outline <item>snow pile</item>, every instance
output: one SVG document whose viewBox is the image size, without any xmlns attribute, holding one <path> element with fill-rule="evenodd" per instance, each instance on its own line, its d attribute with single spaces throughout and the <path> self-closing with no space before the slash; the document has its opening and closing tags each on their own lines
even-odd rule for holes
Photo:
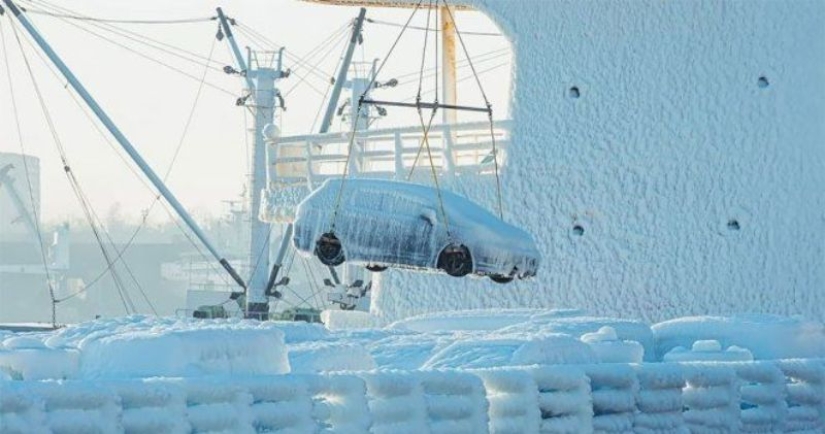
<svg viewBox="0 0 825 434">
<path fill-rule="evenodd" d="M 289 365 L 294 373 L 308 373 L 338 371 L 358 371 L 375 369 L 376 365 L 371 355 L 363 346 L 352 343 L 330 342 L 308 342 L 288 346 Z"/>
<path fill-rule="evenodd" d="M 470 338 L 458 340 L 435 354 L 421 367 L 425 369 L 451 368 L 456 369 L 469 369 L 516 366 L 570 364 L 594 363 L 597 358 L 587 345 L 570 336 L 559 334 L 552 334 L 531 339 L 510 338 L 506 336 L 474 339 Z"/>
<path fill-rule="evenodd" d="M 693 343 L 691 350 L 680 346 L 674 348 L 664 355 L 663 360 L 665 362 L 713 361 L 753 361 L 753 355 L 749 350 L 735 346 L 731 346 L 724 350 L 719 342 L 715 340 L 700 340 Z"/>
<path fill-rule="evenodd" d="M 479 309 L 473 310 L 439 312 L 411 317 L 401 320 L 389 325 L 390 328 L 414 331 L 423 333 L 430 332 L 481 330 L 495 330 L 516 324 L 523 323 L 538 315 L 543 313 L 542 318 L 552 315 L 553 311 L 534 309 Z"/>
<path fill-rule="evenodd" d="M 499 329 L 499 333 L 506 334 L 521 334 L 529 336 L 540 335 L 546 333 L 563 333 L 579 338 L 589 333 L 596 333 L 603 327 L 610 327 L 614 331 L 617 340 L 638 342 L 643 348 L 645 361 L 655 361 L 655 353 L 654 336 L 649 325 L 641 321 L 616 318 L 582 316 L 573 314 L 560 316 L 551 311 L 546 314 L 535 315 L 530 320 Z"/>
<path fill-rule="evenodd" d="M 371 423 L 365 382 L 357 377 L 349 375 L 322 375 L 310 377 L 306 379 L 313 402 L 312 417 L 322 432 L 362 433 L 367 431 Z"/>
<path fill-rule="evenodd" d="M 625 341 L 619 340 L 616 332 L 612 327 L 606 326 L 601 328 L 596 333 L 586 333 L 580 339 L 589 345 L 596 355 L 598 361 L 602 363 L 641 363 L 644 356 L 644 349 L 641 344 L 635 341 Z"/>
<path fill-rule="evenodd" d="M 656 324 L 652 327 L 656 337 L 656 354 L 660 358 L 676 347 L 690 348 L 696 340 L 716 340 L 724 347 L 735 346 L 748 349 L 752 353 L 754 358 L 758 360 L 818 357 L 825 357 L 825 326 L 821 322 L 805 320 L 797 317 L 786 317 L 774 315 L 758 315 L 753 314 L 727 317 L 702 316 L 679 318 Z"/>
</svg>

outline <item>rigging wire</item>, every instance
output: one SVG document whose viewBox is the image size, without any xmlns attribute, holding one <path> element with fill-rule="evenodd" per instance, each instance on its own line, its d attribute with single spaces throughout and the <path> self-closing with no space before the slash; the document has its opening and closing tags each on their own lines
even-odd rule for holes
<svg viewBox="0 0 825 434">
<path fill-rule="evenodd" d="M 75 104 L 107 144 L 124 164 L 153 196 L 157 193 L 125 158 L 117 149 L 107 134 L 103 132 L 100 126 L 92 117 L 85 106 L 81 104 L 77 97 L 67 86 L 63 86 Z M 211 262 L 206 254 L 176 218 L 165 203 L 161 202 L 162 207 L 167 215 L 196 251 L 210 266 L 219 275 L 223 277 L 224 282 L 228 284 L 228 280 Z M 114 262 L 108 266 L 83 288 L 67 296 L 57 300 L 59 303 L 75 297 L 89 290 L 111 270 L 114 263 L 118 261 L 124 252 L 120 251 L 118 256 Z M 35 54 L 58 81 L 63 81 L 61 77 L 51 64 L 45 59 L 40 51 L 36 49 L 28 39 L 24 39 L 34 50 Z"/>
<path fill-rule="evenodd" d="M 116 46 L 154 63 L 164 67 L 196 81 L 200 81 L 199 77 L 150 55 L 139 51 L 132 47 L 125 45 L 94 30 L 84 27 L 77 23 L 64 19 L 65 23 Z M 160 50 L 171 55 L 176 55 L 168 50 L 167 51 L 147 43 L 119 34 L 115 31 L 92 23 L 92 25 L 103 31 L 109 32 L 113 34 L 128 38 L 137 43 Z M 211 83 L 207 82 L 204 84 L 223 93 L 235 97 L 236 93 Z M 204 67 L 202 62 L 195 61 L 179 55 L 176 56 L 180 58 L 192 62 Z M 211 68 L 217 70 L 222 69 L 206 64 Z"/>
<path fill-rule="evenodd" d="M 182 59 L 202 66 L 204 61 L 211 65 L 211 60 L 206 58 L 201 55 L 190 50 L 173 45 L 130 30 L 110 24 L 104 23 L 92 22 L 90 25 L 104 31 L 112 33 L 132 41 L 180 58 Z M 29 0 L 27 1 L 43 3 L 40 7 L 50 8 L 57 11 L 71 11 L 65 8 L 49 3 L 44 0 Z M 212 69 L 223 70 L 220 66 L 216 66 Z M 54 14 L 55 17 L 60 17 L 60 14 Z M 60 20 L 69 23 L 66 19 Z"/>
<path fill-rule="evenodd" d="M 341 203 L 344 188 L 349 171 L 349 163 L 351 158 L 353 145 L 354 145 L 356 132 L 356 123 L 353 123 L 347 150 L 347 156 L 343 170 L 342 179 L 334 206 L 330 224 L 330 232 L 334 232 L 337 216 Z M 405 27 L 399 33 L 391 47 L 387 55 L 384 59 L 359 99 L 357 109 L 355 113 L 356 118 L 360 117 L 363 99 L 367 91 L 373 87 L 377 78 L 380 74 L 404 33 L 406 27 L 411 21 L 421 6 L 423 0 L 419 0 L 407 20 Z"/>
<path fill-rule="evenodd" d="M 74 20 L 106 23 L 129 24 L 179 24 L 198 23 L 216 20 L 218 16 L 192 18 L 170 19 L 147 19 L 143 20 L 129 19 L 117 19 L 66 14 L 61 14 L 43 11 L 28 9 L 28 13 L 43 15 Z"/>
<path fill-rule="evenodd" d="M 500 175 L 499 174 L 498 156 L 494 131 L 494 123 L 492 106 L 484 90 L 478 73 L 472 61 L 461 33 L 458 28 L 455 18 L 446 0 L 441 0 L 454 25 L 459 40 L 472 72 L 488 110 L 488 115 L 490 126 L 492 145 L 494 168 L 496 181 L 499 216 L 502 220 L 504 219 L 503 212 Z"/>
<path fill-rule="evenodd" d="M 145 187 L 155 195 L 154 199 L 143 216 L 141 222 L 135 230 L 123 248 L 119 251 L 115 261 L 120 260 L 122 256 L 131 246 L 135 240 L 138 234 L 145 226 L 149 216 L 156 204 L 160 203 L 172 221 L 176 224 L 178 228 L 201 256 L 204 259 L 211 264 L 207 256 L 191 238 L 186 230 L 182 227 L 174 216 L 160 199 L 161 198 L 120 154 L 116 153 L 138 179 L 143 183 Z M 202 82 L 200 83 L 179 140 L 177 147 L 164 175 L 162 180 L 166 181 L 171 174 L 178 156 L 184 144 L 203 90 L 203 83 L 209 70 L 208 68 L 204 70 L 202 77 Z M 108 269 L 103 271 L 94 279 L 82 289 L 60 300 L 66 300 L 74 297 L 88 290 L 107 273 Z M 95 121 L 84 111 L 84 113 L 101 135 L 116 152 L 116 149 L 107 136 L 99 127 Z M 210 59 L 214 51 L 215 41 L 213 38 L 209 53 Z M 217 268 L 213 266 L 213 271 L 217 271 L 222 275 Z M 74 94 L 70 94 L 74 99 Z M 226 279 L 223 280 L 228 283 Z M 78 105 L 80 104 L 75 100 Z"/>
<path fill-rule="evenodd" d="M 39 248 L 47 280 L 49 295 L 51 302 L 51 323 L 53 327 L 57 326 L 55 292 L 51 272 L 49 268 L 41 229 L 34 196 L 30 172 L 26 156 L 27 155 L 21 129 L 18 109 L 12 80 L 10 63 L 8 59 L 7 48 L 3 28 L 0 24 L 0 40 L 2 40 L 3 56 L 5 62 L 7 78 L 11 97 L 12 109 L 14 113 L 15 124 L 27 183 L 30 202 L 32 206 L 32 210 L 38 243 Z"/>
<path fill-rule="evenodd" d="M 109 253 L 103 241 L 97 226 L 96 216 L 72 171 L 58 135 L 32 70 L 21 41 L 13 23 L 12 24 L 12 29 L 20 50 L 30 78 L 34 87 L 39 102 L 56 147 L 60 154 L 64 167 L 64 171 L 74 192 L 78 199 L 107 264 L 111 267 L 112 263 Z M 130 310 L 134 311 L 134 305 L 131 299 L 126 292 L 122 281 L 117 273 L 113 269 L 111 274 L 125 310 L 128 315 Z"/>
<path fill-rule="evenodd" d="M 402 24 L 387 21 L 371 19 L 367 18 L 366 21 L 370 23 L 374 24 L 397 27 L 402 27 Z M 486 32 L 480 32 L 477 31 L 473 32 L 464 32 L 465 35 L 480 36 L 492 36 L 499 37 L 504 36 L 500 33 Z M 434 31 L 437 35 L 441 31 L 437 28 L 430 28 L 429 25 L 425 27 L 417 26 L 408 26 L 409 29 L 419 30 L 426 31 Z"/>
</svg>

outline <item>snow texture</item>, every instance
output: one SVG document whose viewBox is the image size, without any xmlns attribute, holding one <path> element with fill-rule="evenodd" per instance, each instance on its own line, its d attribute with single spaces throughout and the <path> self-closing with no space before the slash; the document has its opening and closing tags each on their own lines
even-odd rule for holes
<svg viewBox="0 0 825 434">
<path fill-rule="evenodd" d="M 435 311 L 497 307 L 579 307 L 599 315 L 660 321 L 685 315 L 757 312 L 825 319 L 825 150 L 825 2 L 818 0 L 782 1 L 671 1 L 521 0 L 464 0 L 485 12 L 510 40 L 514 52 L 511 142 L 501 174 L 505 219 L 533 234 L 544 259 L 536 279 L 501 287 L 483 281 L 387 271 L 374 291 L 372 313 L 391 321 Z M 441 184 L 491 209 L 496 209 L 494 180 L 445 176 Z"/>
</svg>

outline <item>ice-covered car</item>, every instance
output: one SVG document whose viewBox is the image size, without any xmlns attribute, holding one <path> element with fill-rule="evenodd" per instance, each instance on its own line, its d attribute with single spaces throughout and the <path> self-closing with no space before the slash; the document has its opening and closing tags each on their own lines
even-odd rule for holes
<svg viewBox="0 0 825 434">
<path fill-rule="evenodd" d="M 342 191 L 340 179 L 330 179 L 304 199 L 297 208 L 294 226 L 294 246 L 305 254 L 315 254 L 322 263 L 335 267 L 346 261 L 364 265 L 371 271 L 382 271 L 388 267 L 440 270 L 457 277 L 472 274 L 486 276 L 499 283 L 507 283 L 516 278 L 526 278 L 536 275 L 540 260 L 540 255 L 530 234 L 503 221 L 464 197 L 442 190 L 443 214 L 440 206 L 436 189 L 422 185 L 382 180 L 357 178 L 346 180 Z"/>
</svg>

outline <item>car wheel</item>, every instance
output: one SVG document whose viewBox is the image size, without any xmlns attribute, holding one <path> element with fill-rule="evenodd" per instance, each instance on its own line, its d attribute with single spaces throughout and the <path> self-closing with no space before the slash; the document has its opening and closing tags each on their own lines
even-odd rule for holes
<svg viewBox="0 0 825 434">
<path fill-rule="evenodd" d="M 438 258 L 437 268 L 445 271 L 448 275 L 456 277 L 461 277 L 465 276 L 471 272 L 473 264 L 471 255 L 469 250 L 466 246 L 459 244 L 451 244 L 443 249 Z"/>
<path fill-rule="evenodd" d="M 343 263 L 345 259 L 343 248 L 341 242 L 333 232 L 323 233 L 316 243 L 315 249 L 315 253 L 318 258 L 324 265 L 331 266 L 337 266 Z"/>
<path fill-rule="evenodd" d="M 501 284 L 506 284 L 511 282 L 514 280 L 514 276 L 507 276 L 499 274 L 493 274 L 488 277 L 494 282 Z"/>
<path fill-rule="evenodd" d="M 388 267 L 379 265 L 368 265 L 364 268 L 371 272 L 375 272 L 376 273 L 385 271 Z"/>
</svg>

